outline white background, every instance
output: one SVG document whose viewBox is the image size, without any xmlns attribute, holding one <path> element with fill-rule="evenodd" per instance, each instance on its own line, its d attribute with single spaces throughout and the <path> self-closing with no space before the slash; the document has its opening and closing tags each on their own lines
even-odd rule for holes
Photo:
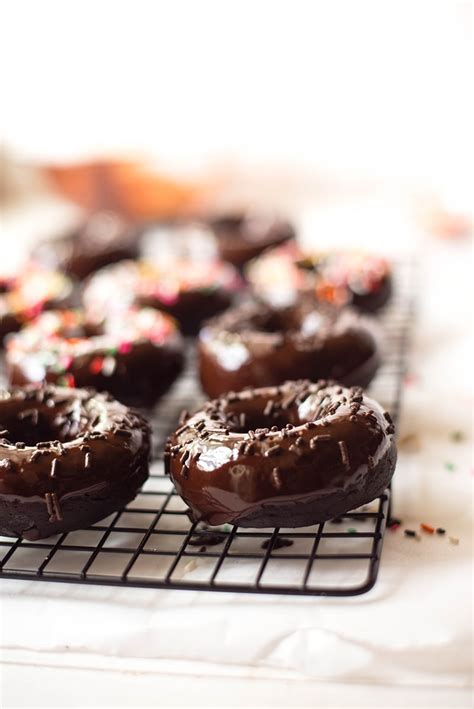
<svg viewBox="0 0 474 709">
<path fill-rule="evenodd" d="M 429 182 L 441 187 L 465 184 L 467 178 L 470 114 L 470 3 L 465 1 L 269 0 L 88 0 L 64 2 L 60 0 L 6 0 L 2 14 L 2 125 L 7 144 L 23 157 L 52 160 L 115 151 L 140 151 L 169 165 L 189 168 L 227 160 L 293 165 L 340 176 L 401 178 Z"/>
</svg>

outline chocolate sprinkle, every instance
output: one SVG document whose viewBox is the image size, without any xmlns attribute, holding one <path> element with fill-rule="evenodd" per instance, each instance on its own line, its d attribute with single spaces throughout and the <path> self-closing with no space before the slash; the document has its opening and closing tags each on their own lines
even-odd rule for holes
<svg viewBox="0 0 474 709">
<path fill-rule="evenodd" d="M 331 435 L 329 434 L 319 434 L 314 437 L 313 438 L 312 440 L 322 441 L 326 441 L 331 440 Z"/>
<path fill-rule="evenodd" d="M 269 400 L 266 405 L 263 412 L 265 416 L 271 416 L 274 410 L 275 404 L 273 400 Z"/>
<path fill-rule="evenodd" d="M 340 451 L 343 464 L 346 470 L 350 470 L 350 463 L 348 451 L 346 442 L 344 441 L 339 441 L 338 444 Z"/>
<path fill-rule="evenodd" d="M 45 493 L 45 500 L 49 517 L 49 522 L 60 521 L 63 519 L 59 504 L 59 502 L 56 492 L 50 493 Z"/>
<path fill-rule="evenodd" d="M 266 450 L 265 454 L 268 458 L 269 457 L 275 456 L 280 454 L 283 452 L 283 448 L 279 445 L 274 445 Z"/>
<path fill-rule="evenodd" d="M 55 458 L 55 459 L 52 460 L 50 471 L 50 477 L 55 477 L 58 471 L 59 465 L 59 460 Z"/>
<path fill-rule="evenodd" d="M 271 479 L 274 486 L 277 490 L 280 490 L 282 486 L 282 483 L 279 471 L 277 467 L 274 467 L 271 472 Z"/>
</svg>

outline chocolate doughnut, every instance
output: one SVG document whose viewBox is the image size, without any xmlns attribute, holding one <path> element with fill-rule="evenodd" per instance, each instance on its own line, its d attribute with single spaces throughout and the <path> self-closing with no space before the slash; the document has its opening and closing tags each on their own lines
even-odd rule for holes
<svg viewBox="0 0 474 709">
<path fill-rule="evenodd" d="M 373 325 L 365 318 L 350 310 L 318 305 L 312 297 L 300 296 L 296 304 L 287 308 L 277 309 L 263 303 L 247 303 L 232 309 L 208 322 L 201 332 L 199 339 L 199 371 L 202 388 L 212 399 L 228 391 L 238 391 L 247 386 L 255 387 L 277 385 L 289 379 L 307 378 L 313 380 L 324 378 L 336 379 L 343 384 L 367 386 L 372 379 L 379 365 L 379 350 Z"/>
<path fill-rule="evenodd" d="M 181 371 L 183 363 L 183 342 L 174 322 L 169 316 L 151 308 L 130 309 L 116 317 L 110 315 L 100 322 L 89 321 L 82 311 L 51 311 L 43 313 L 33 323 L 8 339 L 6 355 L 7 369 L 11 385 L 20 385 L 45 381 L 62 385 L 82 387 L 91 386 L 98 390 L 108 391 L 121 401 L 138 406 L 151 406 L 167 391 Z"/>
<path fill-rule="evenodd" d="M 274 247 L 295 239 L 295 230 L 289 222 L 271 215 L 244 213 L 229 213 L 210 219 L 209 224 L 213 231 L 217 240 L 219 252 L 222 259 L 231 263 L 240 269 L 250 260 L 256 257 L 268 248 Z"/>
<path fill-rule="evenodd" d="M 126 259 L 137 258 L 139 253 L 139 241 L 135 232 L 123 218 L 113 212 L 102 211 L 89 215 L 78 227 L 59 238 L 46 240 L 36 246 L 32 253 L 32 259 L 46 267 L 60 270 L 78 279 L 82 280 L 95 271 L 110 264 Z"/>
<path fill-rule="evenodd" d="M 315 293 L 320 302 L 326 302 L 339 306 L 350 305 L 364 312 L 376 312 L 388 302 L 392 293 L 392 283 L 391 270 L 387 261 L 379 256 L 358 251 L 305 252 L 294 245 L 288 245 L 270 251 L 252 262 L 247 268 L 246 276 L 257 296 L 274 305 L 287 305 L 292 303 L 302 291 Z"/>
<path fill-rule="evenodd" d="M 148 426 L 143 418 L 107 395 L 84 390 L 46 386 L 20 388 L 0 392 L 0 423 L 2 428 L 0 442 L 0 534 L 34 540 L 88 526 L 120 509 L 134 498 L 147 477 L 150 440 Z"/>
<path fill-rule="evenodd" d="M 41 311 L 57 307 L 66 307 L 72 304 L 74 295 L 73 284 L 71 280 L 57 271 L 48 271 L 32 266 L 27 266 L 20 275 L 7 279 L 2 279 L 0 283 L 0 345 L 9 333 L 16 332 L 27 322 L 38 315 Z"/>
<path fill-rule="evenodd" d="M 198 332 L 202 321 L 226 309 L 232 302 L 234 296 L 241 283 L 237 273 L 231 265 L 218 261 L 205 262 L 189 260 L 184 260 L 160 265 L 143 261 L 137 262 L 125 261 L 104 269 L 91 277 L 84 290 L 83 299 L 86 309 L 93 314 L 126 308 L 131 304 L 157 308 L 168 313 L 178 321 L 184 334 L 194 334 Z"/>
<path fill-rule="evenodd" d="M 207 403 L 202 410 L 190 417 L 169 439 L 166 452 L 166 465 L 178 492 L 190 508 L 194 519 L 213 525 L 229 523 L 246 527 L 298 527 L 324 522 L 369 502 L 382 494 L 392 478 L 396 461 L 393 423 L 378 403 L 367 397 L 359 387 L 345 389 L 334 383 L 299 381 L 285 383 L 281 386 L 245 390 Z"/>
</svg>

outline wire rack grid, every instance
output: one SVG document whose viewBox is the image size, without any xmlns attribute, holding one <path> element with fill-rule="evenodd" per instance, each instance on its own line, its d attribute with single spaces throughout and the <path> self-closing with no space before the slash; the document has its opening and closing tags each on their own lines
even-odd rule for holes
<svg viewBox="0 0 474 709">
<path fill-rule="evenodd" d="M 186 507 L 163 470 L 163 440 L 174 427 L 181 411 L 194 409 L 203 397 L 196 383 L 194 362 L 190 362 L 187 370 L 153 414 L 154 452 L 150 476 L 135 500 L 125 508 L 87 529 L 68 533 L 36 542 L 0 537 L 0 577 L 7 578 L 118 586 L 302 595 L 348 596 L 366 593 L 376 582 L 390 504 L 390 489 L 369 505 L 330 522 L 297 529 L 245 529 L 227 525 L 216 529 L 203 528 L 189 520 Z M 406 262 L 395 265 L 395 296 L 380 318 L 385 340 L 385 360 L 369 392 L 384 405 L 396 422 L 399 418 L 403 381 L 406 370 L 409 338 L 413 317 L 413 263 Z"/>
</svg>

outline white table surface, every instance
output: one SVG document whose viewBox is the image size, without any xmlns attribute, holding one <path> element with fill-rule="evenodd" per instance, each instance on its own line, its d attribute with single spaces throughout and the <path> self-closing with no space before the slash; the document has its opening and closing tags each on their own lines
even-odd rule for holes
<svg viewBox="0 0 474 709">
<path fill-rule="evenodd" d="M 400 530 L 387 533 L 377 586 L 365 596 L 344 599 L 328 598 L 255 597 L 242 595 L 75 586 L 4 580 L 0 590 L 0 609 L 2 656 L 1 685 L 3 706 L 470 706 L 472 669 L 472 463 L 471 459 L 472 353 L 469 337 L 472 247 L 466 242 L 442 242 L 417 235 L 393 205 L 384 205 L 359 213 L 359 232 L 366 227 L 367 243 L 373 245 L 384 229 L 388 249 L 415 248 L 421 258 L 418 318 L 411 356 L 411 382 L 406 387 L 400 436 L 413 438 L 402 447 L 394 485 L 395 513 L 411 529 L 424 522 L 447 529 L 446 537 L 423 535 L 419 542 L 404 537 Z M 333 223 L 334 232 L 341 232 L 341 223 L 328 212 L 305 215 L 304 232 Z M 463 431 L 464 439 L 457 443 L 450 438 L 454 431 Z M 459 538 L 459 545 L 450 544 L 448 536 Z M 450 472 L 444 463 L 455 464 Z M 18 227 L 7 224 L 13 234 Z"/>
</svg>

